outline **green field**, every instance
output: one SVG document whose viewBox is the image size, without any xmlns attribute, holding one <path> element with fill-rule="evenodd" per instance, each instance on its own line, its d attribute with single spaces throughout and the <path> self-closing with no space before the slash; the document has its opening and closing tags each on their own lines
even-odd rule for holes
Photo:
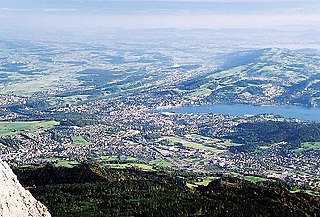
<svg viewBox="0 0 320 217">
<path fill-rule="evenodd" d="M 152 166 L 146 164 L 138 163 L 125 163 L 123 164 L 104 164 L 104 166 L 115 169 L 120 169 L 135 168 L 145 171 L 155 171 Z"/>
<path fill-rule="evenodd" d="M 76 79 L 75 73 L 71 70 L 67 68 L 63 68 L 63 70 L 60 68 L 50 70 L 50 73 L 43 73 L 39 78 L 39 75 L 35 76 L 36 75 L 30 75 L 26 77 L 25 75 L 17 74 L 14 76 L 9 76 L 17 81 L 12 84 L 6 85 L 0 92 L 2 94 L 13 94 L 25 96 L 27 95 L 31 96 L 33 93 L 55 89 L 57 88 L 57 80 L 66 85 L 77 86 L 81 83 Z"/>
<path fill-rule="evenodd" d="M 312 196 L 320 196 L 320 192 L 316 190 L 303 190 L 298 188 L 294 188 L 292 189 L 288 192 L 293 193 L 299 193 L 303 192 L 308 194 Z"/>
<path fill-rule="evenodd" d="M 57 167 L 59 167 L 72 168 L 77 165 L 79 165 L 79 162 L 77 161 L 59 160 L 57 161 L 59 162 L 55 163 L 56 168 Z"/>
<path fill-rule="evenodd" d="M 0 122 L 0 136 L 5 136 L 17 134 L 25 132 L 34 132 L 41 129 L 46 130 L 46 129 L 50 129 L 60 124 L 59 122 L 55 121 L 30 121 L 26 122 Z"/>
<path fill-rule="evenodd" d="M 134 157 L 130 157 L 126 159 L 128 162 L 137 162 L 138 160 L 138 158 Z"/>
<path fill-rule="evenodd" d="M 83 136 L 79 135 L 77 136 L 73 136 L 72 139 L 74 145 L 80 146 L 84 146 L 89 144 L 91 143 L 87 141 Z"/>
<path fill-rule="evenodd" d="M 305 151 L 320 151 L 320 142 L 304 142 L 306 143 L 302 143 L 301 147 L 300 147 L 296 149 L 295 148 L 295 152 L 299 153 Z"/>
<path fill-rule="evenodd" d="M 186 183 L 186 186 L 189 188 L 194 189 L 199 186 L 201 185 L 206 186 L 212 181 L 220 178 L 221 177 L 208 176 L 206 177 L 198 177 L 196 181 L 191 183 Z"/>
<path fill-rule="evenodd" d="M 193 149 L 202 150 L 207 150 L 212 151 L 218 153 L 220 153 L 224 151 L 213 147 L 209 147 L 204 145 L 200 143 L 186 141 L 186 140 L 176 137 L 164 137 L 165 140 L 169 141 L 169 144 L 175 145 L 175 144 L 179 143 L 183 145 L 185 147 Z"/>
<path fill-rule="evenodd" d="M 214 177 L 208 176 L 210 177 L 200 177 L 201 181 L 198 181 L 194 183 L 194 184 L 198 186 L 201 185 L 207 186 L 212 180 L 219 179 L 219 177 Z"/>
<path fill-rule="evenodd" d="M 254 176 L 241 176 L 241 178 L 246 179 L 244 180 L 250 181 L 255 183 L 265 181 L 267 181 L 267 179 L 262 177 Z"/>
<path fill-rule="evenodd" d="M 230 174 L 235 177 L 237 177 L 251 182 L 255 183 L 259 182 L 268 181 L 269 179 L 263 177 L 250 175 L 243 175 L 239 173 L 233 172 L 230 173 Z"/>
<path fill-rule="evenodd" d="M 42 160 L 46 162 L 50 162 L 54 164 L 54 166 L 58 167 L 73 168 L 73 167 L 78 165 L 81 164 L 77 161 L 73 160 L 67 160 L 57 157 L 45 157 L 47 158 L 42 158 Z"/>
<path fill-rule="evenodd" d="M 190 134 L 189 137 L 197 140 L 198 142 L 207 146 L 213 146 L 218 149 L 220 150 L 224 150 L 228 149 L 228 147 L 232 146 L 236 147 L 237 146 L 243 146 L 243 144 L 235 143 L 230 140 L 223 139 L 219 139 L 213 138 L 208 137 L 196 134 Z"/>
<path fill-rule="evenodd" d="M 149 163 L 153 165 L 156 165 L 162 167 L 170 166 L 174 166 L 173 164 L 165 160 L 161 159 L 157 159 L 155 160 L 151 160 Z"/>
<path fill-rule="evenodd" d="M 201 87 L 203 88 L 200 88 L 190 94 L 189 93 L 189 97 L 193 98 L 191 97 L 205 96 L 210 95 L 212 92 L 212 90 L 211 90 L 206 87 Z"/>
</svg>

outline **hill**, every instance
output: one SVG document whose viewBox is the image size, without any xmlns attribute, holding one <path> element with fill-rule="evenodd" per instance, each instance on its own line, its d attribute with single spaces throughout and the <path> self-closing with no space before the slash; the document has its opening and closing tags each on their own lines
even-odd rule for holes
<svg viewBox="0 0 320 217">
<path fill-rule="evenodd" d="M 222 63 L 219 69 L 210 72 L 200 76 L 192 78 L 177 85 L 178 89 L 185 92 L 190 96 L 197 96 L 210 103 L 218 102 L 264 104 L 270 104 L 274 103 L 285 104 L 298 104 L 308 106 L 318 106 L 320 101 L 319 95 L 320 91 L 319 54 L 316 50 L 294 50 L 267 48 L 266 49 L 256 50 L 241 51 L 225 55 L 220 57 Z"/>
<path fill-rule="evenodd" d="M 108 169 L 92 165 L 83 165 L 73 168 L 65 168 L 48 166 L 41 168 L 27 168 L 15 170 L 21 182 L 40 200 L 47 205 L 53 216 L 312 216 L 320 214 L 320 196 L 311 195 L 299 190 L 292 191 L 293 186 L 280 181 L 270 181 L 254 183 L 236 177 L 222 177 L 212 181 L 206 186 L 200 186 L 193 188 L 187 187 L 187 182 L 193 180 L 191 176 L 176 175 L 168 173 L 152 172 L 145 172 L 133 169 L 125 170 Z"/>
</svg>

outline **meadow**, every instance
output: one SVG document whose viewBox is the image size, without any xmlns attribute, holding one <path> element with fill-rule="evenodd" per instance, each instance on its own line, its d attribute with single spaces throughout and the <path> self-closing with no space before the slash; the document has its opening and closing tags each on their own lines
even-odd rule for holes
<svg viewBox="0 0 320 217">
<path fill-rule="evenodd" d="M 16 122 L 9 122 L 5 121 L 7 122 L 0 122 L 0 136 L 4 136 L 13 135 L 21 133 L 30 132 L 34 132 L 38 130 L 43 130 L 50 129 L 60 124 L 59 122 L 55 121 L 36 121 Z"/>
</svg>

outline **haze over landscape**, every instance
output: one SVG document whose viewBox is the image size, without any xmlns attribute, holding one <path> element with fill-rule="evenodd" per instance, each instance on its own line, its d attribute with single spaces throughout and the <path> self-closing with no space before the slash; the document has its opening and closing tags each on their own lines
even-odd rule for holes
<svg viewBox="0 0 320 217">
<path fill-rule="evenodd" d="M 319 11 L 320 7 L 320 2 L 315 0 L 301 1 L 286 1 L 268 0 L 260 1 L 250 0 L 244 1 L 230 0 L 194 1 L 190 0 L 180 1 L 163 1 L 159 0 L 155 1 L 149 0 L 136 1 L 82 0 L 83 1 L 71 0 L 65 1 L 61 0 L 53 1 L 47 0 L 41 1 L 37 0 L 17 1 L 2 0 L 0 4 L 1 16 L 1 26 L 10 30 L 20 31 L 20 29 L 34 31 L 35 36 L 40 30 L 58 30 L 79 29 L 81 34 L 87 29 L 104 28 L 108 27 L 119 28 L 177 28 L 190 29 L 213 28 L 241 28 L 266 29 L 270 28 L 295 30 L 296 29 L 308 29 L 318 31 L 320 19 Z"/>
</svg>

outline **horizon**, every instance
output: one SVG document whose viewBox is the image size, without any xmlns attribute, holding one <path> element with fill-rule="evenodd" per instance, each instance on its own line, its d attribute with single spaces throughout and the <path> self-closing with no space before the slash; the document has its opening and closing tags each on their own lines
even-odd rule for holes
<svg viewBox="0 0 320 217">
<path fill-rule="evenodd" d="M 153 1 L 149 0 L 127 1 L 91 0 L 49 1 L 31 0 L 22 2 L 15 0 L 13 1 L 5 0 L 0 2 L 0 29 L 13 30 L 11 29 L 29 31 L 45 29 L 56 30 L 80 29 L 85 28 L 97 29 L 102 28 L 115 28 L 136 29 L 143 28 L 147 29 L 158 28 L 195 29 L 199 29 L 203 28 L 210 29 L 227 29 L 244 28 L 263 29 L 270 28 L 281 29 L 285 28 L 292 29 L 316 29 L 320 27 L 320 2 L 311 0 L 302 2 L 296 1 L 287 1 L 267 0 L 262 2 L 254 0 L 241 1 L 237 0 L 213 0 L 196 2 L 192 0 L 175 0 Z"/>
</svg>

